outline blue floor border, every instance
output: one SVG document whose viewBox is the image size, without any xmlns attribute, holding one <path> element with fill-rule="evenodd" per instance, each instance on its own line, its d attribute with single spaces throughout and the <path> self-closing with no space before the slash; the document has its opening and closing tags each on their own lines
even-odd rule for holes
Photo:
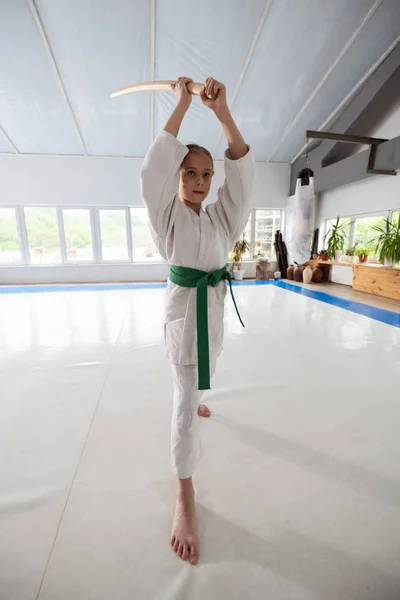
<svg viewBox="0 0 400 600">
<path fill-rule="evenodd" d="M 295 285 L 286 281 L 276 281 L 248 280 L 239 282 L 233 282 L 233 286 L 249 286 L 274 285 L 278 287 L 337 307 L 358 314 L 362 315 L 395 327 L 400 328 L 400 313 L 396 313 L 388 310 L 382 309 L 315 290 Z M 27 286 L 0 286 L 0 294 L 49 293 L 125 290 L 166 289 L 166 283 L 132 283 L 130 284 L 121 283 L 117 284 L 88 284 L 49 285 Z"/>
</svg>

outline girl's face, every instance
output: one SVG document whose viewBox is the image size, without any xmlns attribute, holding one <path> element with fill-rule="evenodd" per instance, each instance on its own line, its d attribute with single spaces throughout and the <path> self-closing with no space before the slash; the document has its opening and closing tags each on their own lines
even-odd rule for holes
<svg viewBox="0 0 400 600">
<path fill-rule="evenodd" d="M 182 202 L 193 208 L 200 208 L 201 203 L 205 200 L 209 192 L 212 178 L 213 171 L 210 158 L 206 154 L 201 153 L 197 154 L 188 154 L 181 166 L 180 171 L 180 181 L 179 192 Z"/>
</svg>

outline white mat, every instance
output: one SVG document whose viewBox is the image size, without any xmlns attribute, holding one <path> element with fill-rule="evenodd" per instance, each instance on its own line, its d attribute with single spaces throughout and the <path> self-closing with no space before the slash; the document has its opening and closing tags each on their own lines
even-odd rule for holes
<svg viewBox="0 0 400 600">
<path fill-rule="evenodd" d="M 197 568 L 181 562 L 168 546 L 175 488 L 169 461 L 171 379 L 162 341 L 162 290 L 88 292 L 0 296 L 0 600 L 261 600 L 397 600 L 400 596 L 400 330 L 272 286 L 234 289 L 247 328 L 243 331 L 228 304 L 225 349 L 207 399 L 214 416 L 201 424 L 205 454 L 196 475 L 201 559 Z"/>
</svg>

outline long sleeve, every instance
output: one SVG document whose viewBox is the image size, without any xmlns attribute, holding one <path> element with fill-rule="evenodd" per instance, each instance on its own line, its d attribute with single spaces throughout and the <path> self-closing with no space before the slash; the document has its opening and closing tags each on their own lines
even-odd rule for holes
<svg viewBox="0 0 400 600">
<path fill-rule="evenodd" d="M 148 211 L 150 224 L 155 237 L 165 240 L 175 197 L 179 186 L 179 168 L 189 149 L 168 132 L 162 131 L 156 138 L 144 159 L 141 171 L 141 192 L 143 201 Z"/>
<path fill-rule="evenodd" d="M 237 160 L 231 160 L 229 157 L 229 150 L 225 152 L 224 166 L 225 170 L 225 180 L 218 192 L 218 201 L 208 206 L 206 210 L 213 221 L 217 220 L 223 228 L 232 245 L 238 240 L 247 223 L 251 208 L 251 199 L 253 187 L 254 175 L 254 161 L 250 148 L 248 152 L 244 157 Z"/>
</svg>

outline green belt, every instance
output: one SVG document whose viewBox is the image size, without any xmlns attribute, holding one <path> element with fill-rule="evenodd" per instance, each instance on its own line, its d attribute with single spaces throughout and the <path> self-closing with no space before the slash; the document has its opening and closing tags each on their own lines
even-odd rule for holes
<svg viewBox="0 0 400 600">
<path fill-rule="evenodd" d="M 208 334 L 208 286 L 214 287 L 222 281 L 227 280 L 229 283 L 231 296 L 240 322 L 244 328 L 244 326 L 237 307 L 233 293 L 232 286 L 232 278 L 226 267 L 220 269 L 209 273 L 199 270 L 190 268 L 171 266 L 170 271 L 170 280 L 177 285 L 190 288 L 197 288 L 196 301 L 197 339 L 198 363 L 198 389 L 203 390 L 210 389 L 209 339 Z"/>
</svg>

